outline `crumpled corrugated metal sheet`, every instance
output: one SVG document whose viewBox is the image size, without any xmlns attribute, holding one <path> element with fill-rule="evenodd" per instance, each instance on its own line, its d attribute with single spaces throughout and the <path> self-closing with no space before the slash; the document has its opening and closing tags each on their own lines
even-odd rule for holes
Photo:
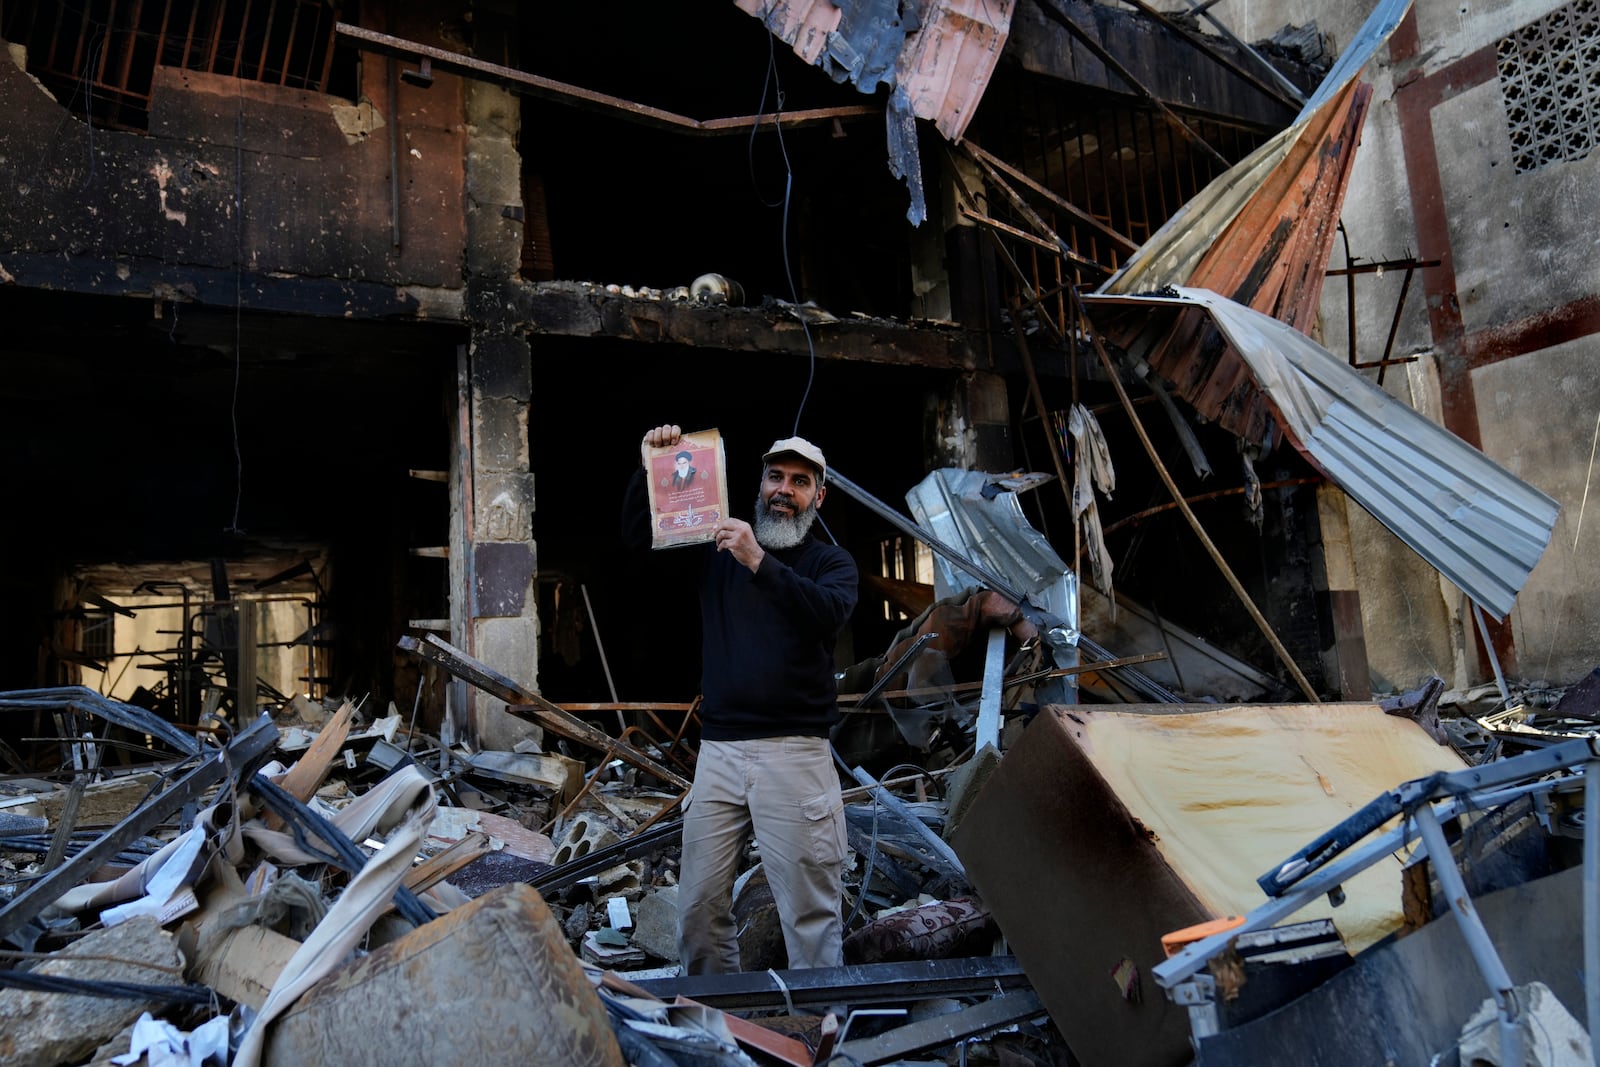
<svg viewBox="0 0 1600 1067">
<path fill-rule="evenodd" d="M 1293 123 L 1214 180 L 1173 215 L 1097 292 L 1106 293 L 1150 292 L 1168 285 L 1204 285 L 1263 310 L 1270 310 L 1233 285 L 1219 285 L 1216 278 L 1199 278 L 1204 259 L 1221 243 L 1266 236 L 1229 230 L 1250 208 L 1301 225 L 1322 226 L 1328 231 L 1307 244 L 1300 258 L 1314 269 L 1315 292 L 1320 292 L 1320 273 L 1327 261 L 1333 229 L 1348 176 L 1348 163 L 1365 109 L 1365 99 L 1360 99 L 1352 130 L 1349 117 L 1357 75 L 1403 19 L 1413 0 L 1381 0 Z M 1241 284 L 1253 284 L 1252 268 L 1270 269 L 1272 261 L 1252 258 L 1241 264 L 1238 251 L 1220 258 L 1220 270 L 1233 269 Z M 1314 185 L 1300 181 L 1302 193 L 1290 199 L 1280 174 L 1285 170 L 1321 172 L 1321 180 Z M 1323 143 L 1343 143 L 1347 149 L 1342 167 L 1333 173 L 1317 156 Z M 1310 299 L 1298 302 L 1297 309 L 1316 303 Z M 1303 317 L 1309 323 L 1315 307 Z"/>
<path fill-rule="evenodd" d="M 1344 361 L 1286 323 L 1204 289 L 1174 287 L 1162 295 L 1092 295 L 1083 297 L 1090 310 L 1124 305 L 1177 314 L 1187 307 L 1202 308 L 1250 373 L 1288 438 L 1317 468 L 1470 597 L 1500 618 L 1509 614 L 1517 594 L 1548 545 L 1560 504 L 1367 380 Z"/>
<path fill-rule="evenodd" d="M 947 544 L 960 548 L 966 557 L 1009 582 L 1019 594 L 1068 623 L 1076 637 L 1079 614 L 1076 576 L 1040 532 L 1033 528 L 1022 511 L 1017 494 L 994 486 L 996 475 L 944 467 L 929 474 L 906 494 L 907 504 L 919 525 Z M 964 590 L 973 580 L 943 557 L 934 555 L 935 595 L 941 599 Z"/>
</svg>

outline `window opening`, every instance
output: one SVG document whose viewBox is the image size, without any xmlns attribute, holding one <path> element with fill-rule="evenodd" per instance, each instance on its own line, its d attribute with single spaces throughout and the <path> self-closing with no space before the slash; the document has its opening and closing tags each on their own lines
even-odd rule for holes
<svg viewBox="0 0 1600 1067">
<path fill-rule="evenodd" d="M 336 67 L 334 46 L 337 11 L 323 0 L 171 0 L 159 3 L 83 0 L 73 4 L 35 0 L 0 5 L 0 37 L 26 47 L 28 68 L 69 110 L 99 126 L 128 130 L 146 130 L 156 67 L 163 66 L 318 92 L 330 92 L 336 80 L 344 96 L 354 90 L 355 54 Z"/>
<path fill-rule="evenodd" d="M 1600 138 L 1600 33 L 1600 4 L 1595 0 L 1574 0 L 1498 41 L 1496 53 L 1498 74 L 1505 105 L 1516 173 L 1526 173 L 1554 163 L 1584 159 Z"/>
</svg>

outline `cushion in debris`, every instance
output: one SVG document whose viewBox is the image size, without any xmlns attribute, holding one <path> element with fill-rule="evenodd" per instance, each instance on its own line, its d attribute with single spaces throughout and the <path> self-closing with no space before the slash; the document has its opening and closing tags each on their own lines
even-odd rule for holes
<svg viewBox="0 0 1600 1067">
<path fill-rule="evenodd" d="M 846 963 L 899 962 L 980 954 L 981 944 L 993 934 L 990 916 L 976 899 L 967 896 L 934 902 L 884 915 L 850 934 L 842 944 Z"/>
</svg>

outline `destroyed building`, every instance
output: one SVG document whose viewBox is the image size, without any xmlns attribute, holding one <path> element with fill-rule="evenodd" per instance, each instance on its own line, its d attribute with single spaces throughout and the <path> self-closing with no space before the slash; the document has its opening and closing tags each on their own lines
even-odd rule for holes
<svg viewBox="0 0 1600 1067">
<path fill-rule="evenodd" d="M 836 653 L 846 693 L 889 681 L 903 653 L 937 652 L 941 688 L 985 680 L 984 635 L 1022 600 L 1049 601 L 1056 668 L 1128 660 L 1041 684 L 1038 705 L 1370 703 L 1441 677 L 1461 708 L 1574 685 L 1595 665 L 1594 536 L 1582 530 L 1600 420 L 1600 380 L 1587 372 L 1596 286 L 1585 219 L 1599 14 L 1592 3 L 1508 3 L 1482 13 L 1440 3 L 1145 4 L 1077 1 L 626 4 L 605 16 L 564 5 L 72 4 L 33 0 L 1 6 L 0 293 L 9 510 L 0 692 L 83 687 L 190 729 L 218 711 L 242 726 L 259 707 L 343 701 L 481 754 L 526 748 L 559 712 L 688 772 L 646 743 L 691 722 L 699 677 L 696 605 L 618 542 L 617 504 L 647 426 L 719 429 L 735 511 L 757 479 L 766 443 L 798 431 L 822 443 L 837 474 L 826 532 L 857 558 L 863 597 Z M 919 751 L 955 761 L 979 743 L 905 710 L 845 750 L 879 773 Z M 58 723 L 38 710 L 0 724 L 10 772 L 36 774 Z M 976 584 L 1007 600 L 937 617 L 968 643 L 930 646 L 934 602 Z M 1164 1039 L 1187 1042 L 1187 1017 L 1150 987 Z M 439 658 L 443 646 L 505 677 L 476 685 Z M 1028 975 L 1043 996 L 1077 975 Z M 997 790 L 980 818 L 1003 819 L 1009 799 Z"/>
</svg>

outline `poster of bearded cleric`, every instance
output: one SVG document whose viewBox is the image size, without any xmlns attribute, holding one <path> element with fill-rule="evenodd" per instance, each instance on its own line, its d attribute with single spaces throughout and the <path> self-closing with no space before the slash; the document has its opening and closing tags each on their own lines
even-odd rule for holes
<svg viewBox="0 0 1600 1067">
<path fill-rule="evenodd" d="M 659 549 L 712 541 L 714 524 L 726 514 L 727 491 L 722 438 L 718 429 L 683 434 L 678 444 L 666 447 L 643 446 L 643 459 L 648 475 L 647 481 L 652 522 L 652 549 Z"/>
</svg>

